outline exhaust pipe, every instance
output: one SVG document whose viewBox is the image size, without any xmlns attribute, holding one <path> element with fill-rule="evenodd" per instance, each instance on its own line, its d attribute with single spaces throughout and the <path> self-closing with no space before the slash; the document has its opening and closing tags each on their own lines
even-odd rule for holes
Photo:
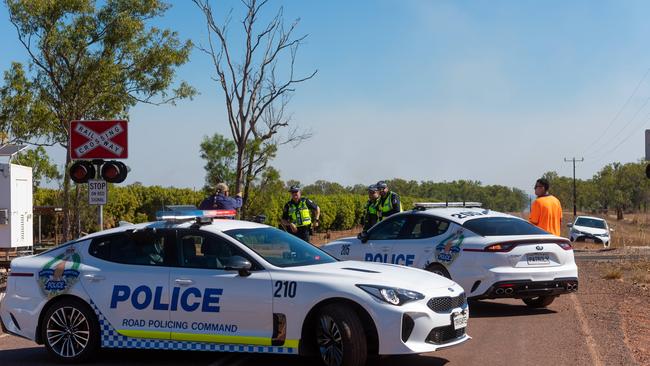
<svg viewBox="0 0 650 366">
<path fill-rule="evenodd" d="M 514 291 L 513 288 L 508 288 L 504 290 L 504 291 L 506 295 L 510 295 L 513 294 Z"/>
<path fill-rule="evenodd" d="M 503 288 L 500 288 L 496 289 L 495 293 L 498 295 L 502 295 L 504 293 L 504 289 Z"/>
</svg>

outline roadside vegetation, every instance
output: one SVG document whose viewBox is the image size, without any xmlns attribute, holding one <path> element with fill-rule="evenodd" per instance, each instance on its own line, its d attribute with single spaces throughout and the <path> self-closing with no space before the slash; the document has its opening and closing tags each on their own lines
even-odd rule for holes
<svg viewBox="0 0 650 366">
<path fill-rule="evenodd" d="M 209 186 L 202 190 L 154 186 L 146 186 L 136 183 L 124 186 L 110 185 L 108 203 L 104 208 L 104 223 L 106 227 L 113 227 L 124 221 L 136 223 L 154 220 L 157 211 L 168 205 L 197 205 L 210 191 Z M 398 179 L 388 181 L 395 191 L 400 193 L 404 209 L 411 209 L 415 201 L 462 201 L 463 191 L 471 190 L 473 199 L 482 201 L 488 207 L 502 211 L 521 210 L 526 204 L 526 197 L 522 191 L 502 186 L 483 186 L 479 183 L 462 181 L 445 183 L 421 182 L 408 182 Z M 331 231 L 350 230 L 360 224 L 367 198 L 365 185 L 360 184 L 348 187 L 343 187 L 337 183 L 319 181 L 303 187 L 303 194 L 316 202 L 322 209 L 320 230 L 324 233 Z M 247 205 L 247 215 L 242 219 L 250 219 L 258 215 L 266 215 L 266 223 L 272 226 L 278 226 L 283 206 L 288 200 L 287 187 L 297 181 L 281 181 L 276 171 L 272 170 L 272 174 L 265 174 L 262 180 L 253 185 Z M 97 230 L 96 207 L 87 205 L 86 185 L 80 185 L 82 198 L 79 202 L 82 232 L 92 232 Z M 61 191 L 56 189 L 36 188 L 34 194 L 34 206 L 60 206 L 62 202 Z M 55 227 L 54 218 L 43 216 L 41 222 L 44 237 L 53 236 Z M 408 193 L 423 194 L 411 197 Z M 408 194 L 401 194 L 401 187 Z"/>
<path fill-rule="evenodd" d="M 650 285 L 650 260 L 642 260 L 640 261 L 627 261 L 619 263 L 611 263 L 603 269 L 603 278 L 606 279 L 622 280 L 629 283 L 643 287 Z"/>
</svg>

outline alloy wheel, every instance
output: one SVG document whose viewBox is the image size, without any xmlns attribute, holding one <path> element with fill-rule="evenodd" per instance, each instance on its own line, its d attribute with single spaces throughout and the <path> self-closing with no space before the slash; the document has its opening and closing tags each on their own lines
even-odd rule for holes
<svg viewBox="0 0 650 366">
<path fill-rule="evenodd" d="M 317 342 L 322 359 L 327 366 L 341 366 L 343 359 L 343 344 L 342 335 L 340 330 L 334 319 L 329 316 L 324 315 L 319 318 L 319 326 L 317 334 Z"/>
<path fill-rule="evenodd" d="M 55 353 L 61 357 L 66 358 L 72 358 L 78 356 L 88 345 L 90 338 L 90 328 L 88 320 L 81 311 L 74 307 L 66 306 L 56 310 L 47 321 L 46 335 L 48 344 Z"/>
</svg>

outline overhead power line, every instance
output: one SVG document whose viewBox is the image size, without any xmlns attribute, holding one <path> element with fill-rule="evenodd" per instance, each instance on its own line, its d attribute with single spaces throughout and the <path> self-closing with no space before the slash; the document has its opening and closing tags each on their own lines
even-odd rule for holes
<svg viewBox="0 0 650 366">
<path fill-rule="evenodd" d="M 626 101 L 618 111 L 614 118 L 610 121 L 607 127 L 602 131 L 601 135 L 589 145 L 588 145 L 584 151 L 585 156 L 593 147 L 595 147 L 601 140 L 622 114 L 630 102 L 637 93 L 640 87 L 650 73 L 650 68 L 648 68 L 645 73 L 642 77 L 637 84 L 635 88 Z"/>
<path fill-rule="evenodd" d="M 650 112 L 646 117 L 640 120 L 641 123 L 636 124 L 622 140 L 612 148 L 608 150 L 601 151 L 600 154 L 594 155 L 594 157 L 590 159 L 597 162 L 608 156 L 614 152 L 626 142 L 633 136 L 639 133 L 644 130 L 643 126 L 647 126 L 647 122 L 650 121 Z"/>
</svg>

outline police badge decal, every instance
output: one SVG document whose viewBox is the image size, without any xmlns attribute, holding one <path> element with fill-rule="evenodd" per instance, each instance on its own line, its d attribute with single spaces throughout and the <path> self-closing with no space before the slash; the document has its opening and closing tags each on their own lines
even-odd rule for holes
<svg viewBox="0 0 650 366">
<path fill-rule="evenodd" d="M 461 250 L 461 245 L 464 239 L 463 229 L 460 229 L 450 236 L 441 241 L 435 248 L 435 253 L 437 261 L 446 265 L 451 264 L 456 258 L 459 254 Z"/>
<path fill-rule="evenodd" d="M 51 297 L 64 293 L 78 280 L 79 274 L 80 256 L 76 251 L 75 246 L 69 246 L 63 253 L 46 263 L 38 274 L 38 279 L 41 289 L 46 296 Z"/>
</svg>

